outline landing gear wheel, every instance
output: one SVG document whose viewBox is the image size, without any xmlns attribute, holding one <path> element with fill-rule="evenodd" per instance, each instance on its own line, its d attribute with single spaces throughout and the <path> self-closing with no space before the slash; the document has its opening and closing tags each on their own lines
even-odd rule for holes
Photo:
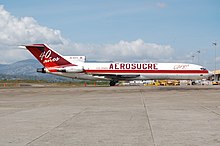
<svg viewBox="0 0 220 146">
<path fill-rule="evenodd" d="M 113 81 L 110 81 L 109 85 L 111 86 L 115 86 L 117 82 L 112 80 Z"/>
</svg>

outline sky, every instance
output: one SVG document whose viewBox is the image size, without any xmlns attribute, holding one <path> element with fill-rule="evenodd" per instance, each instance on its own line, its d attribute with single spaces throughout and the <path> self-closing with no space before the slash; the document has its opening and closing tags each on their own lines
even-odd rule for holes
<svg viewBox="0 0 220 146">
<path fill-rule="evenodd" d="M 200 64 L 213 71 L 215 62 L 220 70 L 220 8 L 220 1 L 218 0 L 158 0 L 113 0 L 109 1 L 103 0 L 66 0 L 62 1 L 52 0 L 40 0 L 36 1 L 30 0 L 15 1 L 9 0 L 1 0 L 0 5 L 0 64 L 5 64 L 27 59 L 33 59 L 33 56 L 25 50 L 19 49 L 18 46 L 23 44 L 42 43 L 46 43 L 57 51 L 64 55 L 85 55 L 88 60 L 116 61 L 133 62 L 182 62 Z M 218 44 L 215 47 L 213 41 Z"/>
</svg>

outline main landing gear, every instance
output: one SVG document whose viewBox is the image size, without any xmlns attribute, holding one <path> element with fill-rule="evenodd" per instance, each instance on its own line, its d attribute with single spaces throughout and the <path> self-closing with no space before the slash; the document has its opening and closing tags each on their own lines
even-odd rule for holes
<svg viewBox="0 0 220 146">
<path fill-rule="evenodd" d="M 118 83 L 119 82 L 115 80 L 111 80 L 109 84 L 111 86 L 115 86 L 117 82 Z"/>
</svg>

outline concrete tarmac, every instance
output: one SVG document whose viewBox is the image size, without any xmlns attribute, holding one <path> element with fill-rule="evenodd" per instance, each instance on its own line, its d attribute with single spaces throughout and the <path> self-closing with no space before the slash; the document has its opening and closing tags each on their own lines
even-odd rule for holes
<svg viewBox="0 0 220 146">
<path fill-rule="evenodd" d="M 28 88 L 0 89 L 0 146 L 46 146 L 104 146 L 220 146 L 220 86 L 194 86 L 172 87 L 142 87 L 136 86 L 134 87 L 91 87 L 57 88 Z"/>
</svg>

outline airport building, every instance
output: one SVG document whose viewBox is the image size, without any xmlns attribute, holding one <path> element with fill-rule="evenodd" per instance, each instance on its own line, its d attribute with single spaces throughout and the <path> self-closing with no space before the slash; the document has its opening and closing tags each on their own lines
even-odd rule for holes
<svg viewBox="0 0 220 146">
<path fill-rule="evenodd" d="M 216 81 L 220 81 L 220 70 L 216 70 L 214 72 L 213 70 L 214 77 L 212 78 Z"/>
</svg>

